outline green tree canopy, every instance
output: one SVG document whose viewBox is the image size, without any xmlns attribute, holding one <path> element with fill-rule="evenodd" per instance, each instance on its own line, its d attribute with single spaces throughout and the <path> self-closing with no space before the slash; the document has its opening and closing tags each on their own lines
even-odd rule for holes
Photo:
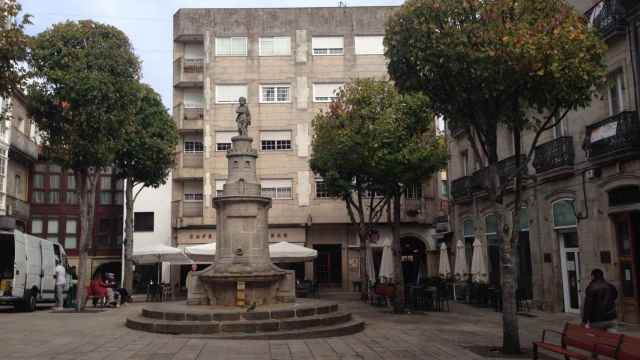
<svg viewBox="0 0 640 360">
<path fill-rule="evenodd" d="M 10 97 L 16 89 L 18 89 L 24 79 L 24 70 L 21 64 L 26 58 L 27 52 L 28 37 L 24 33 L 24 26 L 30 24 L 30 15 L 25 15 L 20 19 L 18 19 L 21 9 L 21 5 L 14 0 L 5 0 L 0 2 L 0 97 Z"/>
</svg>

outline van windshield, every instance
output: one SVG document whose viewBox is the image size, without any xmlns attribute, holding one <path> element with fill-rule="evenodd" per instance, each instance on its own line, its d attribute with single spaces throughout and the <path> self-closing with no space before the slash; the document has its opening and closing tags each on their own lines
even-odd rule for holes
<svg viewBox="0 0 640 360">
<path fill-rule="evenodd" d="M 12 234 L 0 234 L 0 278 L 13 278 L 14 258 L 15 253 L 14 248 L 14 238 Z"/>
</svg>

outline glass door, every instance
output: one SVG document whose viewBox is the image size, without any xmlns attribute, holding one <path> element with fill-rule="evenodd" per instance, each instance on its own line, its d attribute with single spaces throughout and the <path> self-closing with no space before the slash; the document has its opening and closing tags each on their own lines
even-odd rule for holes
<svg viewBox="0 0 640 360">
<path fill-rule="evenodd" d="M 578 245 L 577 232 L 573 231 L 561 233 L 561 262 L 563 279 L 564 307 L 566 312 L 580 313 L 581 297 L 580 264 L 580 257 Z"/>
</svg>

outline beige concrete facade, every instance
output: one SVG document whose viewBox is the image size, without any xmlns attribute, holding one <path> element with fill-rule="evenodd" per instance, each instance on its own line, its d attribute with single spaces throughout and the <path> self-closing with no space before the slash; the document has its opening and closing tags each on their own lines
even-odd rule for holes
<svg viewBox="0 0 640 360">
<path fill-rule="evenodd" d="M 553 129 L 542 135 L 528 170 L 538 181 L 527 182 L 524 199 L 528 214 L 529 257 L 520 261 L 530 264 L 533 300 L 541 308 L 552 311 L 579 312 L 592 269 L 600 268 L 605 272 L 605 277 L 619 288 L 619 319 L 630 322 L 640 322 L 638 280 L 640 241 L 639 233 L 640 186 L 640 121 L 638 111 L 636 81 L 633 76 L 638 64 L 633 62 L 632 53 L 637 56 L 638 48 L 632 45 L 637 39 L 637 27 L 628 27 L 624 16 L 620 15 L 614 19 L 615 26 L 601 30 L 609 48 L 605 57 L 612 84 L 599 90 L 601 96 L 595 97 L 589 107 L 569 113 L 560 129 Z M 480 239 L 485 247 L 485 256 L 490 263 L 487 244 L 489 240 L 486 218 L 493 211 L 482 191 L 468 189 L 474 185 L 465 185 L 465 178 L 474 181 L 480 174 L 469 145 L 465 138 L 449 135 L 451 193 L 453 202 L 450 207 L 454 233 L 453 240 Z M 515 154 L 509 132 L 504 129 L 499 138 L 499 159 L 507 159 Z M 588 11 L 595 2 L 588 0 L 571 1 L 579 11 Z M 567 212 L 562 206 L 565 200 L 572 202 L 576 210 Z M 471 231 L 463 229 L 465 222 L 474 224 Z M 511 193 L 504 202 L 508 205 L 513 202 Z M 525 140 L 525 150 L 532 140 L 530 136 Z M 606 7 L 620 2 L 604 1 Z"/>
<path fill-rule="evenodd" d="M 312 118 L 320 111 L 327 108 L 329 102 L 318 102 L 314 97 L 314 84 L 342 83 L 358 77 L 388 78 L 384 54 L 364 55 L 356 54 L 356 36 L 383 36 L 385 20 L 396 7 L 355 7 L 348 8 L 228 9 L 181 9 L 174 15 L 174 116 L 181 134 L 181 141 L 177 148 L 177 166 L 173 174 L 173 214 L 174 238 L 178 246 L 215 241 L 216 212 L 212 205 L 217 185 L 227 177 L 226 150 L 217 148 L 216 138 L 236 131 L 235 116 L 236 103 L 220 103 L 216 92 L 221 86 L 246 85 L 246 95 L 252 118 L 249 133 L 258 149 L 257 174 L 260 180 L 278 180 L 290 183 L 290 196 L 284 199 L 274 198 L 269 214 L 270 242 L 289 241 L 308 245 L 333 245 L 340 254 L 340 276 L 334 285 L 347 288 L 358 279 L 359 250 L 355 232 L 351 227 L 344 203 L 339 200 L 315 196 L 318 180 L 309 168 L 312 134 Z M 441 206 L 437 180 L 429 180 L 422 184 L 422 194 L 418 199 L 405 201 L 407 210 L 414 209 L 410 216 L 403 212 L 406 222 L 415 228 L 411 233 L 426 243 L 431 241 L 432 223 Z M 215 45 L 221 39 L 230 37 L 246 38 L 246 53 L 238 56 L 220 56 Z M 267 151 L 260 148 L 262 135 L 268 131 L 289 134 L 290 149 Z M 343 51 L 336 55 L 314 55 L 314 38 L 340 37 Z M 265 37 L 289 38 L 289 49 L 276 56 L 263 56 L 260 45 Z M 262 100 L 261 87 L 266 85 L 282 86 L 288 88 L 288 95 L 283 103 L 266 103 Z M 193 140 L 202 142 L 203 152 L 185 151 Z M 314 264 L 306 264 L 305 278 L 314 279 Z M 191 69 L 188 64 L 198 64 Z M 190 195 L 199 191 L 201 195 Z"/>
</svg>

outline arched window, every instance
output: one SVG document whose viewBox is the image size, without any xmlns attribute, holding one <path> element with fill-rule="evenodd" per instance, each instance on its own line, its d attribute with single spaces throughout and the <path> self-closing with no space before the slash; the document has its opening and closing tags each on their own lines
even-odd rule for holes
<svg viewBox="0 0 640 360">
<path fill-rule="evenodd" d="M 577 220 L 575 212 L 574 203 L 574 199 L 563 199 L 553 203 L 553 224 L 555 229 L 571 228 L 577 226 Z"/>
</svg>

